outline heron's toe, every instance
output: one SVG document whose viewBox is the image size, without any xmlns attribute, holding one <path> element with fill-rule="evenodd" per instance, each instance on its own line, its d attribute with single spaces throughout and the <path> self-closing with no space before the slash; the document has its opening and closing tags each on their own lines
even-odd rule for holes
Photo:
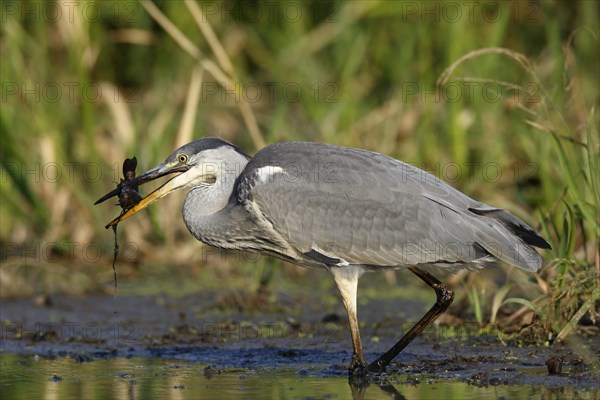
<svg viewBox="0 0 600 400">
<path fill-rule="evenodd" d="M 352 358 L 352 361 L 349 368 L 349 372 L 350 376 L 358 377 L 367 375 L 368 371 L 366 362 L 360 357 L 356 354 L 354 354 Z"/>
</svg>

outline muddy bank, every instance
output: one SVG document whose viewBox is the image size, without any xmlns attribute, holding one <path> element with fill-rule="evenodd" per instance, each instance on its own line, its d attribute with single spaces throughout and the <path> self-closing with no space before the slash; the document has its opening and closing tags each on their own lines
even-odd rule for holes
<svg viewBox="0 0 600 400">
<path fill-rule="evenodd" d="M 276 307 L 265 305 L 266 312 L 224 309 L 217 306 L 223 301 L 214 292 L 180 297 L 154 296 L 89 296 L 77 298 L 62 296 L 48 298 L 3 300 L 0 315 L 2 322 L 1 350 L 5 354 L 36 355 L 43 358 L 69 358 L 79 363 L 118 358 L 153 358 L 206 365 L 217 371 L 230 368 L 250 369 L 279 368 L 319 376 L 345 376 L 351 353 L 350 338 L 345 318 L 336 305 L 324 306 L 317 300 L 303 299 L 299 308 L 296 299 L 283 297 Z M 464 324 L 454 327 L 439 326 L 429 329 L 403 352 L 388 369 L 386 377 L 398 383 L 411 384 L 450 380 L 456 380 L 480 387 L 504 385 L 537 385 L 556 388 L 566 386 L 583 389 L 600 390 L 600 345 L 593 340 L 574 336 L 565 344 L 548 347 L 519 347 L 510 341 L 503 345 L 497 335 L 479 336 L 475 325 Z M 368 359 L 372 359 L 392 345 L 413 322 L 425 306 L 418 301 L 403 303 L 407 317 L 393 319 L 386 310 L 393 310 L 395 305 L 381 300 L 361 305 L 362 333 Z M 550 376 L 547 364 L 554 359 L 554 371 Z"/>
</svg>

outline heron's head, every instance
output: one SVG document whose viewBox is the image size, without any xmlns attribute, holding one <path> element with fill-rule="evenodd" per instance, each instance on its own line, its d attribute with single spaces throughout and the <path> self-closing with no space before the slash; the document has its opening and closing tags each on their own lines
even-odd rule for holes
<svg viewBox="0 0 600 400">
<path fill-rule="evenodd" d="M 247 162 L 249 158 L 235 146 L 221 139 L 215 138 L 203 138 L 184 145 L 172 153 L 164 162 L 132 179 L 121 184 L 130 188 L 134 188 L 167 175 L 176 174 L 174 177 L 158 188 L 134 206 L 112 221 L 107 226 L 111 226 L 133 215 L 159 199 L 179 189 L 205 184 L 212 185 L 221 177 L 225 165 L 237 164 L 243 168 Z M 120 188 L 116 188 L 95 203 L 97 204 L 120 193 Z"/>
</svg>

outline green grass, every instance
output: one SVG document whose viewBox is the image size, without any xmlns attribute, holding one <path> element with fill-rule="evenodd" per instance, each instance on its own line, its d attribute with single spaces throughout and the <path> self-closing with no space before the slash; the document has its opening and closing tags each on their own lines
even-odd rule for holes
<svg viewBox="0 0 600 400">
<path fill-rule="evenodd" d="M 385 153 L 430 170 L 473 197 L 510 210 L 544 233 L 554 249 L 545 253 L 549 265 L 536 277 L 521 277 L 502 297 L 525 299 L 543 311 L 545 328 L 557 335 L 575 318 L 598 318 L 599 256 L 600 162 L 598 132 L 598 2 L 484 2 L 474 10 L 463 9 L 458 19 L 446 3 L 394 2 L 311 2 L 301 5 L 301 18 L 284 14 L 283 4 L 256 6 L 246 2 L 208 2 L 196 7 L 179 2 L 81 2 L 56 17 L 45 1 L 3 1 L 1 46 L 2 106 L 0 110 L 1 199 L 2 292 L 6 294 L 17 264 L 29 264 L 43 269 L 53 264 L 75 270 L 82 266 L 109 266 L 113 236 L 102 227 L 119 211 L 106 206 L 92 207 L 94 201 L 113 187 L 120 175 L 120 162 L 127 156 L 137 155 L 141 171 L 163 160 L 175 147 L 197 137 L 224 136 L 252 154 L 264 144 L 285 140 L 311 140 L 366 148 Z M 239 268 L 234 261 L 219 266 L 205 262 L 200 246 L 189 237 L 180 217 L 181 196 L 172 196 L 120 227 L 120 241 L 132 244 L 131 259 L 163 265 L 186 265 L 197 277 L 204 268 L 218 268 L 256 280 L 269 276 L 269 269 Z M 489 321 L 503 303 L 492 286 L 483 295 L 475 285 L 466 289 L 480 322 Z M 63 255 L 58 263 L 39 251 L 34 242 Z M 95 247 L 101 249 L 99 259 L 88 253 Z M 436 8 L 427 15 L 424 7 L 433 4 Z"/>
</svg>

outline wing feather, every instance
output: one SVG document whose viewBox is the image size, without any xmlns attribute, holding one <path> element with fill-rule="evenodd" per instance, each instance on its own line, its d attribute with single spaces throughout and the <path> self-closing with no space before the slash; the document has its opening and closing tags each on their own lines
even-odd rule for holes
<svg viewBox="0 0 600 400">
<path fill-rule="evenodd" d="M 435 263 L 469 263 L 489 260 L 489 254 L 525 269 L 536 270 L 541 266 L 541 257 L 527 244 L 503 225 L 501 219 L 485 217 L 485 213 L 495 209 L 475 201 L 427 172 L 384 155 L 363 150 L 313 143 L 290 142 L 271 145 L 260 151 L 250 162 L 240 177 L 238 199 L 244 204 L 249 205 L 271 223 L 273 228 L 300 253 L 307 253 L 316 248 L 327 249 L 328 253 L 351 264 L 383 266 L 396 266 Z M 265 173 L 265 167 L 272 167 L 272 173 Z M 469 209 L 481 210 L 478 214 Z M 526 225 L 511 215 L 519 223 Z"/>
</svg>

